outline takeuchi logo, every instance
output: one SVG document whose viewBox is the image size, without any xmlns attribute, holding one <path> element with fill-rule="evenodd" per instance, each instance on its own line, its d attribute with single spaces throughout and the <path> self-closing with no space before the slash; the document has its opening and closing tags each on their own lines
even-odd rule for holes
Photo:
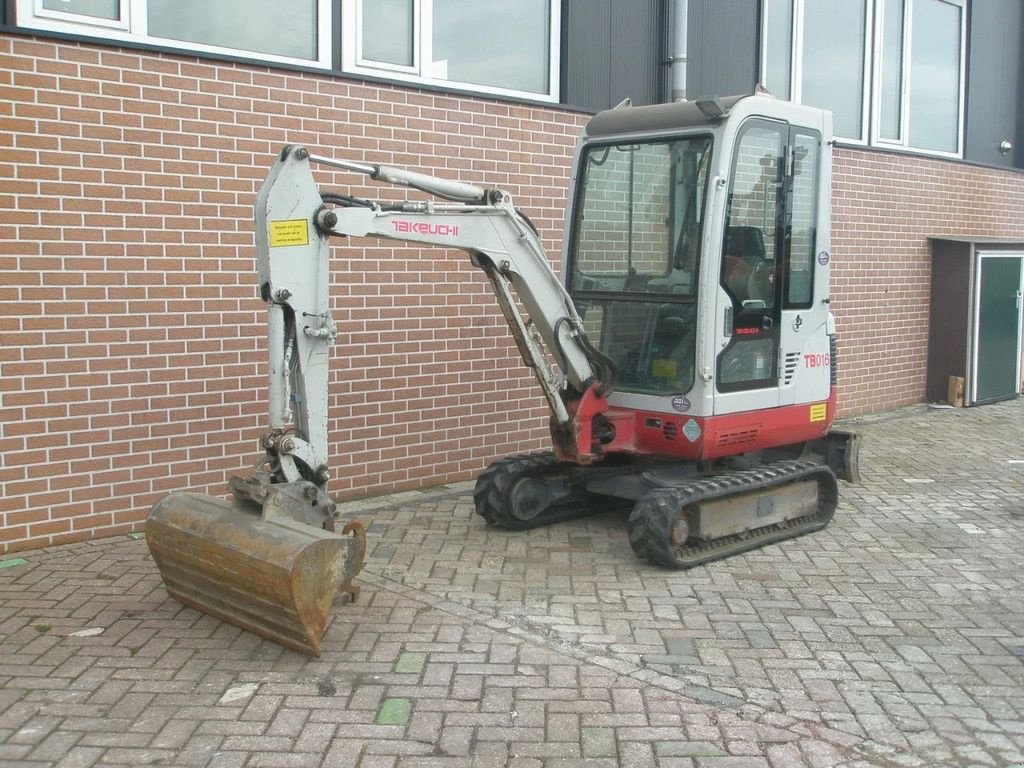
<svg viewBox="0 0 1024 768">
<path fill-rule="evenodd" d="M 411 233 L 454 237 L 459 235 L 459 227 L 456 225 L 403 220 L 393 220 L 392 224 L 396 232 L 405 233 Z"/>
</svg>

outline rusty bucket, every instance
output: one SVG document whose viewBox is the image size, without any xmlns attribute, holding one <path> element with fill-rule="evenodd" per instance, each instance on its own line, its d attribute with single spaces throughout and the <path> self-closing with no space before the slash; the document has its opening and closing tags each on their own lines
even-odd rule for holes
<svg viewBox="0 0 1024 768">
<path fill-rule="evenodd" d="M 355 597 L 358 589 L 350 583 L 362 568 L 366 536 L 360 523 L 350 523 L 341 534 L 283 516 L 267 515 L 254 505 L 238 500 L 231 502 L 203 494 L 180 492 L 168 495 L 154 505 L 147 519 L 146 540 L 169 594 L 184 605 L 216 617 L 299 652 L 319 657 L 320 644 L 336 592 L 341 588 Z"/>
</svg>

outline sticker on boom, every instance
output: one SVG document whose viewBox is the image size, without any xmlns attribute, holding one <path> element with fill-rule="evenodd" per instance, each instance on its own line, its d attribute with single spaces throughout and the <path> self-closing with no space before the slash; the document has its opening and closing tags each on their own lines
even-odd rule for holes
<svg viewBox="0 0 1024 768">
<path fill-rule="evenodd" d="M 269 247 L 305 246 L 309 244 L 308 221 L 304 219 L 295 219 L 291 220 L 269 221 Z"/>
<path fill-rule="evenodd" d="M 450 237 L 458 237 L 460 229 L 457 225 L 442 223 L 432 223 L 421 221 L 397 220 L 392 220 L 392 226 L 396 232 L 405 233 L 412 233 Z"/>
<path fill-rule="evenodd" d="M 813 423 L 814 422 L 825 421 L 827 417 L 827 404 L 823 403 L 810 405 L 809 421 Z"/>
</svg>

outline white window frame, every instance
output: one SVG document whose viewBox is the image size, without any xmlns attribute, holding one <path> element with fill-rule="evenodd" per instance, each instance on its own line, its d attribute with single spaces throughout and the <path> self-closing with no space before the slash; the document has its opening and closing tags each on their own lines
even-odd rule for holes
<svg viewBox="0 0 1024 768">
<path fill-rule="evenodd" d="M 916 147 L 909 143 L 909 122 L 910 54 L 913 0 L 867 0 L 864 88 L 861 120 L 862 136 L 858 138 L 837 136 L 836 140 L 844 144 L 871 146 L 939 157 L 963 158 L 965 135 L 965 113 L 967 19 L 970 0 L 939 0 L 959 7 L 961 11 L 959 82 L 958 86 L 959 114 L 957 149 L 953 152 Z M 887 139 L 880 137 L 882 28 L 884 2 L 902 2 L 904 6 L 904 20 L 902 60 L 903 74 L 900 95 L 900 140 Z M 790 100 L 801 104 L 802 77 L 803 13 L 806 3 L 814 0 L 792 0 L 792 18 L 790 64 Z M 759 32 L 761 48 L 759 65 L 762 80 L 767 70 L 768 55 L 767 25 L 763 20 Z"/>
<path fill-rule="evenodd" d="M 873 89 L 871 47 L 873 23 L 873 12 L 874 0 L 866 0 L 863 48 L 865 54 L 862 75 L 862 94 L 860 120 L 861 135 L 857 137 L 836 136 L 837 140 L 848 144 L 867 145 L 869 132 L 869 109 Z M 804 11 L 807 3 L 814 0 L 792 0 L 792 18 L 790 64 L 790 100 L 796 103 L 802 103 L 802 77 L 804 30 Z M 762 21 L 759 32 L 761 52 L 759 64 L 762 81 L 767 70 L 768 51 L 767 24 Z"/>
<path fill-rule="evenodd" d="M 958 91 L 958 125 L 957 148 L 953 152 L 915 147 L 909 143 L 911 66 L 912 24 L 914 0 L 875 0 L 879 7 L 878 19 L 885 18 L 881 10 L 887 2 L 902 2 L 904 13 L 902 48 L 900 102 L 900 138 L 894 139 L 881 137 L 881 86 L 882 70 L 881 61 L 882 39 L 882 23 L 877 23 L 874 38 L 874 47 L 876 54 L 873 58 L 874 74 L 872 88 L 873 95 L 871 144 L 884 147 L 943 157 L 958 158 L 963 156 L 964 144 L 967 20 L 967 0 L 937 0 L 960 8 L 959 74 Z"/>
<path fill-rule="evenodd" d="M 548 82 L 547 92 L 543 93 L 463 82 L 436 76 L 426 71 L 432 64 L 433 18 L 433 0 L 414 0 L 413 17 L 413 67 L 366 60 L 362 56 L 362 27 L 361 8 L 363 0 L 341 0 L 341 31 L 342 69 L 345 73 L 385 78 L 413 84 L 430 85 L 485 94 L 516 97 L 555 103 L 559 100 L 560 66 L 560 39 L 561 1 L 550 0 Z"/>
<path fill-rule="evenodd" d="M 421 60 L 430 60 L 430 55 L 423 56 L 421 42 L 425 32 L 420 28 L 423 23 L 430 24 L 430 18 L 424 19 L 421 10 L 421 0 L 413 0 L 412 39 L 413 50 L 412 64 L 408 66 L 364 59 L 361 54 L 363 49 L 363 35 L 362 2 L 354 3 L 354 21 L 350 24 L 346 23 L 346 12 L 343 7 L 342 20 L 342 32 L 354 34 L 353 42 L 350 46 L 346 37 L 343 41 L 343 49 L 353 51 L 356 67 L 371 70 L 387 70 L 388 72 L 415 77 L 419 74 Z M 432 30 L 426 30 L 428 46 L 432 37 Z M 345 59 L 343 54 L 343 69 Z"/>
<path fill-rule="evenodd" d="M 333 15 L 331 0 L 313 0 L 317 5 L 316 59 L 288 57 L 262 52 L 204 44 L 148 35 L 147 0 L 119 0 L 121 20 L 115 21 L 88 16 L 44 9 L 41 0 L 15 0 L 16 25 L 23 28 L 57 32 L 109 41 L 140 43 L 189 52 L 202 52 L 230 58 L 250 59 L 257 62 L 268 62 L 328 69 L 332 66 Z"/>
<path fill-rule="evenodd" d="M 21 5 L 31 5 L 33 15 L 38 19 L 52 19 L 55 23 L 78 24 L 83 23 L 83 18 L 88 25 L 112 29 L 128 30 L 129 5 L 131 0 L 118 0 L 119 12 L 119 18 L 114 20 L 43 8 L 43 0 L 34 0 L 30 3 L 24 3 L 19 0 L 18 7 L 18 15 L 19 21 L 22 16 Z"/>
</svg>

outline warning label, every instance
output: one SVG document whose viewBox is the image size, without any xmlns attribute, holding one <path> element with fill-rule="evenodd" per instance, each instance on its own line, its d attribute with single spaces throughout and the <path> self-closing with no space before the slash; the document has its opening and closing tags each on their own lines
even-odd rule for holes
<svg viewBox="0 0 1024 768">
<path fill-rule="evenodd" d="M 304 219 L 295 219 L 291 220 L 269 221 L 269 243 L 271 247 L 296 246 L 309 245 L 308 221 Z"/>
<path fill-rule="evenodd" d="M 826 421 L 827 413 L 827 404 L 823 403 L 810 405 L 810 422 Z"/>
<path fill-rule="evenodd" d="M 677 373 L 677 367 L 676 360 L 657 358 L 652 361 L 652 375 L 656 377 L 665 378 L 675 378 Z"/>
</svg>

